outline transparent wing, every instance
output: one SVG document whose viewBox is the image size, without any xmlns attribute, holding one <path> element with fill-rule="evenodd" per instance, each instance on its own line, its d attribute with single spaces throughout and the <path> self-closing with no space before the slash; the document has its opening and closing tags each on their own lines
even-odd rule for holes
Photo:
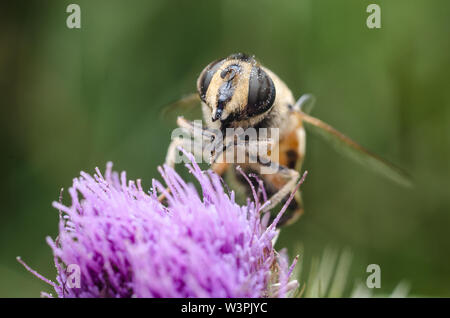
<svg viewBox="0 0 450 318">
<path fill-rule="evenodd" d="M 198 93 L 193 93 L 182 97 L 182 98 L 163 107 L 161 113 L 161 117 L 165 120 L 175 122 L 178 116 L 182 116 L 189 120 L 202 119 L 201 102 Z"/>
<path fill-rule="evenodd" d="M 337 151 L 347 156 L 363 165 L 368 167 L 380 174 L 404 186 L 412 186 L 412 182 L 410 176 L 400 168 L 371 152 L 355 142 L 326 123 L 316 118 L 302 112 L 298 112 L 305 126 L 308 130 L 321 137 L 327 142 L 331 144 Z"/>
</svg>

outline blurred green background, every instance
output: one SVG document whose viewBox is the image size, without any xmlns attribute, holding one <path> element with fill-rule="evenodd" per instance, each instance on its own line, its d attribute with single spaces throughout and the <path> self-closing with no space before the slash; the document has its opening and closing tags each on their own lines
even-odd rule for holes
<svg viewBox="0 0 450 318">
<path fill-rule="evenodd" d="M 1 132 L 0 297 L 38 297 L 40 291 L 50 289 L 23 269 L 14 259 L 18 254 L 34 268 L 49 278 L 56 277 L 49 248 L 44 237 L 56 235 L 58 214 L 50 203 L 58 199 L 60 187 L 67 188 L 82 169 L 91 173 L 96 165 L 104 169 L 106 161 L 113 161 L 117 170 L 127 170 L 129 177 L 144 179 L 147 186 L 157 174 L 156 167 L 163 162 L 173 126 L 159 119 L 161 106 L 195 89 L 195 80 L 202 68 L 212 60 L 242 51 L 253 54 L 287 83 L 296 96 L 308 92 L 318 97 L 314 114 L 369 148 L 410 171 L 416 181 L 413 189 L 402 188 L 343 158 L 320 140 L 308 138 L 305 167 L 310 173 L 303 187 L 306 212 L 299 222 L 283 231 L 278 246 L 289 248 L 292 254 L 300 243 L 304 246 L 306 264 L 329 246 L 338 250 L 348 247 L 354 254 L 349 282 L 367 277 L 366 266 L 373 263 L 381 265 L 382 293 L 389 293 L 402 280 L 409 281 L 412 296 L 450 296 L 450 186 L 450 36 L 449 1 L 284 0 L 164 1 L 76 1 L 81 7 L 82 28 L 78 30 L 66 28 L 66 8 L 70 1 L 4 1 L 0 6 L 0 78 Z M 366 27 L 366 6 L 373 2 L 381 5 L 382 29 L 371 30 Z"/>
</svg>

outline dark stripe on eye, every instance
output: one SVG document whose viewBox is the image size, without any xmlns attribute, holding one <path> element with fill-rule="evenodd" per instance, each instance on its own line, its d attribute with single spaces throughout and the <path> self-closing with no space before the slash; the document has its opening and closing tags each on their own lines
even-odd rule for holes
<svg viewBox="0 0 450 318">
<path fill-rule="evenodd" d="M 199 79 L 197 89 L 201 100 L 205 102 L 206 94 L 207 91 L 211 81 L 214 75 L 219 69 L 222 65 L 224 63 L 225 59 L 221 59 L 213 62 L 208 65 L 202 72 Z"/>
<path fill-rule="evenodd" d="M 246 113 L 248 117 L 251 117 L 265 112 L 270 109 L 274 102 L 276 94 L 275 86 L 272 80 L 264 70 L 259 67 L 253 66 L 251 72 L 249 82 L 248 103 L 246 107 Z"/>
</svg>

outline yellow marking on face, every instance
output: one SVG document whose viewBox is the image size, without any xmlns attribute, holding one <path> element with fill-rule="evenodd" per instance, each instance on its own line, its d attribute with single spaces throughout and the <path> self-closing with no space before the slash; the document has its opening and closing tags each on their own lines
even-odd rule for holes
<svg viewBox="0 0 450 318">
<path fill-rule="evenodd" d="M 253 65 L 248 62 L 242 61 L 236 59 L 232 59 L 224 62 L 212 78 L 206 93 L 205 99 L 207 104 L 211 109 L 213 114 L 215 113 L 218 103 L 218 95 L 220 87 L 228 80 L 229 75 L 226 75 L 223 79 L 221 76 L 223 71 L 232 65 L 239 65 L 240 71 L 236 73 L 234 77 L 231 81 L 231 85 L 235 88 L 231 99 L 225 105 L 221 118 L 223 120 L 227 118 L 231 113 L 238 112 L 242 112 L 247 104 L 250 73 Z"/>
</svg>

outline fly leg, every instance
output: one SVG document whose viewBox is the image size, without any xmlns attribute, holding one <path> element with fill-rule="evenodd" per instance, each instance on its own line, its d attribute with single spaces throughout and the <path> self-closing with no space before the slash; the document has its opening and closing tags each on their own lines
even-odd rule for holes
<svg viewBox="0 0 450 318">
<path fill-rule="evenodd" d="M 195 157 L 200 156 L 201 159 L 203 155 L 203 147 L 197 149 L 195 145 L 196 139 L 200 138 L 202 142 L 211 142 L 215 136 L 214 132 L 207 130 L 203 129 L 192 122 L 188 121 L 181 117 L 179 117 L 177 121 L 178 126 L 180 127 L 185 134 L 183 138 L 177 137 L 173 138 L 170 144 L 166 155 L 165 164 L 173 169 L 178 162 L 179 148 L 184 148 L 191 152 Z M 161 203 L 165 198 L 164 193 L 157 198 Z M 170 188 L 166 188 L 166 192 L 170 192 Z M 201 153 L 196 153 L 197 150 L 200 150 Z M 192 147 L 193 143 L 195 147 Z"/>
<path fill-rule="evenodd" d="M 195 146 L 195 142 L 198 142 L 199 137 L 202 146 L 204 141 L 206 143 L 210 142 L 216 138 L 216 134 L 209 130 L 203 129 L 194 123 L 187 120 L 180 116 L 177 120 L 178 125 L 182 130 L 185 134 L 183 138 L 177 137 L 173 138 L 168 148 L 165 163 L 169 166 L 173 168 L 177 162 L 178 148 L 182 147 L 187 149 L 192 152 L 193 156 L 203 156 L 203 148 L 199 149 Z M 197 149 L 201 151 L 201 153 L 196 153 Z M 194 144 L 194 147 L 191 146 Z"/>
<path fill-rule="evenodd" d="M 284 214 L 278 223 L 278 226 L 294 223 L 302 213 L 304 212 L 300 189 L 298 189 L 300 174 L 298 171 L 279 164 L 260 154 L 256 166 L 259 166 L 260 173 L 266 183 L 266 185 L 276 189 L 267 201 L 271 202 L 263 208 L 263 212 L 266 212 L 272 209 L 280 203 L 288 200 L 290 194 L 295 191 L 293 199 L 289 204 L 289 212 Z M 267 174 L 261 174 L 262 168 L 270 168 L 273 173 Z M 303 176 L 304 179 L 305 174 Z"/>
</svg>

